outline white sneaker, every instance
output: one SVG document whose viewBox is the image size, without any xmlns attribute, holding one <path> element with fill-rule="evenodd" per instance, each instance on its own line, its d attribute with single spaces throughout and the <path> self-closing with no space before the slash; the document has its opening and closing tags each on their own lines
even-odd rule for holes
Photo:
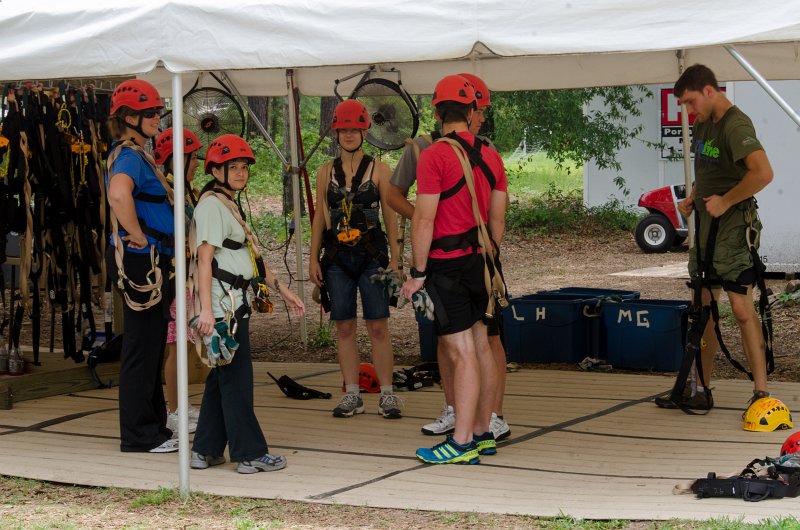
<svg viewBox="0 0 800 530">
<path fill-rule="evenodd" d="M 166 453 L 177 452 L 179 448 L 178 445 L 178 441 L 175 437 L 170 439 L 168 439 L 158 446 L 149 450 L 150 453 Z"/>
<path fill-rule="evenodd" d="M 173 432 L 173 438 L 177 438 L 178 434 L 178 427 L 179 423 L 178 410 L 172 413 L 168 413 L 167 418 L 166 426 Z M 196 420 L 193 421 L 190 414 L 188 424 L 188 433 L 195 433 L 197 426 Z"/>
<path fill-rule="evenodd" d="M 189 404 L 188 409 L 188 415 L 190 423 L 193 422 L 196 424 L 199 420 L 199 415 L 200 411 L 196 408 Z"/>
<path fill-rule="evenodd" d="M 498 417 L 496 413 L 492 412 L 490 422 L 490 429 L 493 433 L 495 437 L 495 440 L 500 440 L 508 437 L 511 433 L 510 428 L 506 421 Z"/>
<path fill-rule="evenodd" d="M 442 414 L 431 423 L 424 425 L 421 429 L 422 433 L 426 435 L 436 435 L 449 434 L 454 432 L 455 424 L 455 414 L 453 406 L 446 405 L 443 409 Z"/>
<path fill-rule="evenodd" d="M 277 455 L 265 454 L 265 455 L 257 459 L 249 461 L 241 461 L 237 467 L 237 472 L 241 474 L 252 474 L 261 471 L 267 471 L 265 472 L 281 470 L 286 467 L 287 461 L 285 457 Z"/>
</svg>

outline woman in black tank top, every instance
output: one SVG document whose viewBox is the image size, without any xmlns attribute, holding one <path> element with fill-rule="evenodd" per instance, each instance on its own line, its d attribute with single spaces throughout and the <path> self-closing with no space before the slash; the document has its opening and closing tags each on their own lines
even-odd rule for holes
<svg viewBox="0 0 800 530">
<path fill-rule="evenodd" d="M 320 168 L 317 174 L 317 214 L 313 220 L 309 277 L 320 291 L 324 307 L 330 302 L 331 320 L 336 323 L 338 357 L 343 376 L 345 393 L 332 413 L 337 417 L 349 417 L 365 411 L 359 383 L 371 391 L 381 391 L 377 411 L 387 418 L 401 418 L 400 400 L 392 393 L 393 354 L 388 326 L 389 300 L 383 283 L 371 281 L 369 277 L 379 274 L 379 268 L 397 270 L 396 215 L 388 206 L 385 199 L 389 185 L 390 169 L 382 162 L 366 155 L 361 148 L 370 124 L 369 116 L 362 103 L 348 99 L 337 106 L 332 123 L 340 148 L 340 156 Z M 363 315 L 371 342 L 374 369 L 361 369 L 356 339 L 357 295 L 360 291 Z M 320 261 L 320 252 L 324 247 L 324 252 Z"/>
</svg>

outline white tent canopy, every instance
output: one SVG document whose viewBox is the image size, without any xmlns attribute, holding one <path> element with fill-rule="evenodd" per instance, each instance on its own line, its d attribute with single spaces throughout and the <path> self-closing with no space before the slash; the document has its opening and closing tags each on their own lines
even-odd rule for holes
<svg viewBox="0 0 800 530">
<path fill-rule="evenodd" d="M 330 2 L 295 0 L 221 2 L 206 0 L 183 1 L 123 0 L 114 3 L 4 0 L 0 9 L 0 31 L 4 48 L 0 58 L 0 79 L 19 80 L 143 75 L 166 90 L 169 73 L 226 70 L 243 95 L 286 95 L 285 69 L 295 68 L 300 92 L 310 95 L 331 95 L 335 80 L 368 65 L 402 70 L 404 86 L 412 93 L 428 93 L 441 75 L 469 70 L 487 79 L 492 90 L 510 90 L 670 82 L 678 77 L 676 50 L 686 50 L 686 64 L 701 62 L 710 65 L 722 81 L 750 78 L 720 45 L 733 44 L 768 79 L 800 79 L 800 1 L 792 0 L 760 6 L 748 0 L 644 2 L 631 0 L 572 0 L 568 1 L 494 0 L 399 0 L 365 3 L 353 0 Z M 193 75 L 184 80 L 191 86 Z"/>
<path fill-rule="evenodd" d="M 721 81 L 751 78 L 724 46 L 733 45 L 767 79 L 800 79 L 800 0 L 757 4 L 749 0 L 675 0 L 661 2 L 634 0 L 392 0 L 367 3 L 355 0 L 313 1 L 305 0 L 221 1 L 118 0 L 104 5 L 96 0 L 0 0 L 0 79 L 8 81 L 143 76 L 155 83 L 163 95 L 173 95 L 176 137 L 175 174 L 183 173 L 182 104 L 183 85 L 192 86 L 199 71 L 226 71 L 242 95 L 287 95 L 287 70 L 304 95 L 332 95 L 335 81 L 372 64 L 379 70 L 400 69 L 405 88 L 413 93 L 430 93 L 436 81 L 445 74 L 470 71 L 484 78 L 493 91 L 673 82 L 679 76 L 680 64 L 677 52 L 683 50 L 685 65 L 700 62 L 712 67 Z M 180 433 L 188 431 L 185 340 L 185 298 L 177 297 Z M 188 438 L 181 435 L 180 490 L 188 490 Z M 176 247 L 184 245 L 183 203 L 175 202 Z M 184 261 L 175 262 L 178 293 L 184 287 Z M 295 213 L 299 216 L 299 179 L 294 173 Z M 183 180 L 175 179 L 175 194 L 183 196 Z M 298 233 L 298 269 L 302 268 L 301 237 Z M 297 150 L 292 148 L 292 166 L 298 166 Z"/>
</svg>

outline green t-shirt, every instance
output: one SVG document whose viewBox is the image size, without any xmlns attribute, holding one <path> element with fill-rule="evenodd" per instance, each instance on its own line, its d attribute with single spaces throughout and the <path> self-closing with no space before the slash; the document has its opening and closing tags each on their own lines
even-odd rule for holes
<svg viewBox="0 0 800 530">
<path fill-rule="evenodd" d="M 703 123 L 695 122 L 693 134 L 693 149 L 695 156 L 695 207 L 700 216 L 698 234 L 701 250 L 701 256 L 705 256 L 712 219 L 705 209 L 704 197 L 725 194 L 742 180 L 747 171 L 744 159 L 751 153 L 763 149 L 755 134 L 752 122 L 739 108 L 732 106 L 716 124 L 709 120 Z M 754 212 L 754 203 L 748 200 L 731 207 L 720 217 L 711 274 L 711 278 L 717 278 L 728 281 L 736 281 L 741 273 L 752 266 L 752 258 L 745 239 L 746 211 Z M 693 247 L 690 252 L 689 270 L 692 277 L 699 275 L 696 253 L 698 248 Z M 760 231 L 761 224 L 756 218 L 755 225 Z"/>
<path fill-rule="evenodd" d="M 704 213 L 705 203 L 702 198 L 714 195 L 723 195 L 739 183 L 748 171 L 743 159 L 751 153 L 763 149 L 757 137 L 751 120 L 736 106 L 732 106 L 716 124 L 710 119 L 702 123 L 696 121 L 694 125 L 693 138 L 693 151 L 695 155 L 696 205 Z"/>
<path fill-rule="evenodd" d="M 251 279 L 254 275 L 252 263 L 244 231 L 227 206 L 215 196 L 211 195 L 200 201 L 195 209 L 193 220 L 196 226 L 196 239 L 198 247 L 204 242 L 216 247 L 214 256 L 219 267 L 235 275 L 241 275 L 245 279 Z M 225 310 L 235 311 L 242 303 L 242 293 L 241 289 L 230 290 L 234 297 L 233 306 L 229 293 L 230 285 L 216 278 L 212 278 L 212 310 L 215 318 L 225 317 Z M 228 249 L 221 246 L 226 238 L 244 244 L 239 250 Z"/>
</svg>

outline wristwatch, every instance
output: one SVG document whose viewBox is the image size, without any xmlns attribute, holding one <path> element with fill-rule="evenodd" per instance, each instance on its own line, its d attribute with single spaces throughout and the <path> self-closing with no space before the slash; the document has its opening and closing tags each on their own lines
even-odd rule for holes
<svg viewBox="0 0 800 530">
<path fill-rule="evenodd" d="M 424 280 L 426 277 L 426 272 L 417 270 L 415 267 L 411 267 L 410 272 L 410 274 L 411 278 Z"/>
</svg>

